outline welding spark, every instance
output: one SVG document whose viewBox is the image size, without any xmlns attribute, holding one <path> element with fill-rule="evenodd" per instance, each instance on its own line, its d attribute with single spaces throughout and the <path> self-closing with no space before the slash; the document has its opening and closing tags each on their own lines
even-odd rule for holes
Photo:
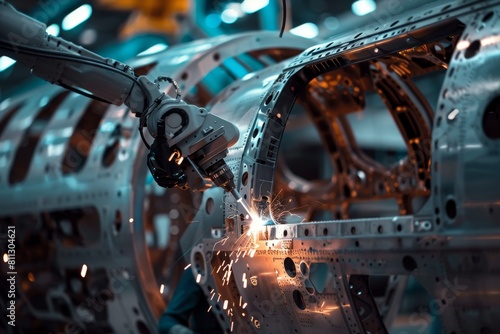
<svg viewBox="0 0 500 334">
<path fill-rule="evenodd" d="M 186 270 L 191 267 L 191 263 L 187 265 L 184 267 L 184 270 Z"/>
<path fill-rule="evenodd" d="M 85 264 L 83 264 L 81 268 L 81 273 L 80 273 L 82 278 L 85 278 L 87 271 L 87 265 Z"/>
<path fill-rule="evenodd" d="M 207 311 L 207 313 L 210 312 L 211 308 L 212 310 L 212 305 L 210 305 Z"/>
<path fill-rule="evenodd" d="M 232 194 L 236 200 L 241 205 L 240 210 L 243 209 L 243 213 L 237 209 L 234 213 L 234 217 L 244 217 L 247 222 L 247 229 L 246 233 L 242 233 L 236 241 L 232 240 L 231 241 L 233 248 L 228 256 L 231 257 L 236 253 L 235 263 L 238 261 L 240 256 L 244 257 L 249 254 L 249 248 L 255 248 L 259 247 L 257 243 L 257 237 L 268 218 L 260 217 L 257 211 L 250 207 L 248 203 L 244 199 L 234 188 Z M 214 253 L 217 244 L 221 245 L 225 245 L 226 241 L 231 238 L 227 236 L 214 244 Z M 229 205 L 228 210 L 235 210 L 234 205 Z M 237 244 L 241 245 L 237 250 L 234 249 Z M 220 250 L 218 250 L 216 255 L 220 255 Z"/>
<path fill-rule="evenodd" d="M 226 241 L 230 238 L 227 236 L 224 237 L 220 240 L 214 243 L 214 245 L 212 251 L 215 251 L 216 246 L 220 244 L 223 245 L 225 245 Z M 220 249 L 217 253 L 218 256 L 220 253 Z"/>
<path fill-rule="evenodd" d="M 289 222 L 287 218 L 294 217 L 293 221 L 297 223 L 299 219 L 301 223 L 304 221 L 304 217 L 300 214 L 292 213 L 292 211 L 296 211 L 309 206 L 309 204 L 304 205 L 300 207 L 296 207 L 295 198 L 287 197 L 285 198 L 286 194 L 283 194 L 283 190 L 280 190 L 273 198 L 268 207 L 268 213 L 274 222 L 283 223 Z"/>
<path fill-rule="evenodd" d="M 243 288 L 247 288 L 247 282 L 246 273 L 243 273 L 242 279 L 243 283 Z M 241 300 L 240 301 L 241 303 Z"/>
<path fill-rule="evenodd" d="M 252 236 L 257 236 L 259 232 L 264 225 L 265 221 L 259 218 L 258 220 L 252 220 L 250 227 L 247 234 L 249 236 L 254 235 Z"/>
<path fill-rule="evenodd" d="M 253 221 L 259 221 L 261 220 L 259 216 L 253 211 L 243 199 L 243 198 L 240 197 L 237 201 L 237 203 L 238 201 Z"/>
<path fill-rule="evenodd" d="M 232 259 L 231 262 L 225 266 L 224 271 L 225 269 L 225 272 L 223 277 L 222 284 L 226 283 L 226 285 L 229 285 L 230 278 L 232 273 L 232 266 L 234 261 Z"/>
</svg>

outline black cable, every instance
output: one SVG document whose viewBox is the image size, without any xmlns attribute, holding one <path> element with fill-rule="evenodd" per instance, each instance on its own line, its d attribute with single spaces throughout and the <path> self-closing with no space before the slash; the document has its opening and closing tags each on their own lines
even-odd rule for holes
<svg viewBox="0 0 500 334">
<path fill-rule="evenodd" d="M 139 130 L 141 138 L 143 142 L 147 148 L 149 150 L 150 150 L 150 146 L 148 142 L 146 140 L 144 136 L 143 129 L 143 128 L 142 126 Z"/>
<path fill-rule="evenodd" d="M 56 51 L 48 50 L 32 47 L 20 45 L 16 45 L 17 50 L 16 51 L 22 54 L 25 54 L 54 59 L 62 60 L 99 67 L 105 69 L 118 73 L 134 81 L 136 80 L 136 77 L 123 71 L 116 68 L 108 64 L 104 63 L 92 58 L 81 56 L 73 55 L 69 53 L 65 53 L 60 51 Z M 10 47 L 10 44 L 0 40 L 0 48 L 9 51 L 13 51 L 12 47 Z"/>
<path fill-rule="evenodd" d="M 82 90 L 75 87 L 72 87 L 62 83 L 59 83 L 59 87 L 60 86 L 71 91 L 86 97 L 89 98 L 102 102 L 109 104 L 112 104 L 112 102 L 106 100 L 94 95 L 88 93 Z"/>
<path fill-rule="evenodd" d="M 53 59 L 60 60 L 93 66 L 114 72 L 123 76 L 133 81 L 132 89 L 137 82 L 137 77 L 116 68 L 108 64 L 95 59 L 83 56 L 79 56 L 59 51 L 48 50 L 22 45 L 17 45 L 16 48 L 18 53 L 22 54 Z M 84 96 L 107 103 L 113 103 L 87 93 L 79 89 L 58 82 L 58 85 Z M 0 41 L 0 48 L 8 51 L 12 51 L 11 45 L 3 41 Z M 139 85 L 145 97 L 147 96 L 143 86 Z"/>
<path fill-rule="evenodd" d="M 286 18 L 287 14 L 286 3 L 287 0 L 282 0 L 282 23 L 280 33 L 279 32 L 279 36 L 281 39 L 286 25 Z"/>
<path fill-rule="evenodd" d="M 146 140 L 143 133 L 143 129 L 145 126 L 146 120 L 148 115 L 149 115 L 155 104 L 157 105 L 161 103 L 162 99 L 162 97 L 166 95 L 163 93 L 160 97 L 156 99 L 143 111 L 139 117 L 139 131 L 143 142 L 148 149 L 150 149 L 150 145 L 149 144 Z"/>
<path fill-rule="evenodd" d="M 60 50 L 52 50 L 25 45 L 18 44 L 14 46 L 10 43 L 3 40 L 0 43 L 4 45 L 4 49 L 12 51 L 18 52 L 19 49 L 24 50 L 24 52 L 28 54 L 33 53 L 38 54 L 42 53 L 43 54 L 51 55 L 52 57 L 65 56 L 71 57 L 77 59 L 94 63 L 94 64 L 108 67 L 113 68 L 112 66 L 101 60 L 88 57 L 80 55 L 76 55 L 71 53 L 67 53 Z"/>
<path fill-rule="evenodd" d="M 137 77 L 114 67 L 108 64 L 95 59 L 83 56 L 79 56 L 59 51 L 48 50 L 22 45 L 16 45 L 16 52 L 29 55 L 71 62 L 97 67 L 112 71 L 121 75 L 133 81 L 132 90 L 134 85 L 138 83 Z M 144 136 L 143 129 L 146 117 L 150 110 L 157 101 L 153 101 L 153 103 L 142 112 L 140 118 L 139 130 L 142 141 L 149 150 L 150 146 L 147 142 Z M 107 103 L 113 103 L 106 100 L 88 93 L 80 89 L 69 86 L 63 83 L 58 83 L 61 87 L 77 93 L 86 97 Z M 12 48 L 10 44 L 0 40 L 0 48 L 8 51 L 12 51 Z M 180 97 L 180 93 L 179 88 L 175 82 L 172 82 L 177 91 L 178 97 Z M 138 85 L 143 93 L 146 99 L 147 93 L 142 85 Z"/>
</svg>

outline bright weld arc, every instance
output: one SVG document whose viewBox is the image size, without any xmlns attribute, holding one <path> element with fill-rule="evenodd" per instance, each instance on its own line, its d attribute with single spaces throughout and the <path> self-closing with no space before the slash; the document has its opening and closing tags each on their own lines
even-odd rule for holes
<svg viewBox="0 0 500 334">
<path fill-rule="evenodd" d="M 261 221 L 260 217 L 253 212 L 245 201 L 242 200 L 244 199 L 240 197 L 237 201 L 240 203 L 252 220 L 252 221 L 256 222 Z"/>
<path fill-rule="evenodd" d="M 245 201 L 240 197 L 237 201 L 238 202 L 239 202 L 247 213 L 247 216 L 251 216 L 250 217 L 252 221 L 250 225 L 250 229 L 249 229 L 247 234 L 249 235 L 254 234 L 254 235 L 258 233 L 260 227 L 264 225 L 264 220 L 263 220 L 252 210 L 251 209 Z"/>
</svg>

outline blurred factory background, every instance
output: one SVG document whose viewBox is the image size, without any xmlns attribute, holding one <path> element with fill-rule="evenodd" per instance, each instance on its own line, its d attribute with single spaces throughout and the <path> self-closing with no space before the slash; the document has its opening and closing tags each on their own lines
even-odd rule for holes
<svg viewBox="0 0 500 334">
<path fill-rule="evenodd" d="M 278 0 L 214 1 L 199 0 L 195 1 L 179 0 L 170 1 L 134 0 L 61 1 L 57 0 L 13 0 L 12 4 L 20 11 L 46 23 L 48 32 L 82 46 L 103 56 L 125 62 L 139 55 L 155 54 L 177 44 L 216 36 L 261 30 L 278 32 L 282 24 L 283 3 Z M 286 30 L 293 34 L 318 41 L 345 34 L 357 28 L 380 24 L 389 18 L 423 6 L 431 8 L 441 1 L 417 0 L 406 1 L 398 0 L 345 0 L 339 1 L 317 0 L 304 1 L 286 0 Z M 387 113 L 374 113 L 363 119 L 353 120 L 358 140 L 367 149 L 383 147 L 388 149 L 392 158 L 384 155 L 380 159 L 390 159 L 389 164 L 407 153 L 398 131 L 377 132 L 379 128 L 394 129 L 394 124 Z M 30 74 L 29 69 L 4 56 L 0 60 L 0 101 L 26 92 L 46 82 Z M 433 77 L 416 80 L 418 87 L 431 103 L 432 108 L 436 104 L 442 79 L 438 73 L 438 78 Z M 368 105 L 374 110 L 386 109 L 381 99 L 374 97 Z M 246 74 L 237 63 L 232 61 L 230 71 L 240 78 Z M 225 73 L 219 77 L 221 82 L 226 82 Z M 373 139 L 376 134 L 377 139 L 375 145 Z"/>
<path fill-rule="evenodd" d="M 163 1 L 147 0 L 107 0 L 85 1 L 41 0 L 14 0 L 10 2 L 20 11 L 45 23 L 50 34 L 69 40 L 101 55 L 122 61 L 129 60 L 137 55 L 158 52 L 179 43 L 226 34 L 263 30 L 278 31 L 281 26 L 282 2 L 277 0 L 215 1 L 198 0 L 194 1 L 180 0 Z M 397 0 L 345 0 L 339 1 L 317 0 L 304 1 L 294 0 L 286 0 L 287 7 L 286 30 L 300 36 L 323 39 L 346 32 L 371 23 L 381 22 L 387 18 L 426 4 L 431 8 L 436 1 L 416 0 L 407 1 Z M 0 57 L 0 100 L 21 93 L 43 84 L 43 81 L 30 75 L 29 70 L 18 64 L 8 57 Z"/>
</svg>

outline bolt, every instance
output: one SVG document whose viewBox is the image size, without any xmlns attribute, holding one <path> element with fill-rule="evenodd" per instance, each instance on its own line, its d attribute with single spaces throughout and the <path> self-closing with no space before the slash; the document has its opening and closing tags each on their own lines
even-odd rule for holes
<svg viewBox="0 0 500 334">
<path fill-rule="evenodd" d="M 432 227 L 432 223 L 430 221 L 426 220 L 422 221 L 415 221 L 414 224 L 418 232 L 419 231 L 430 231 Z"/>
</svg>

